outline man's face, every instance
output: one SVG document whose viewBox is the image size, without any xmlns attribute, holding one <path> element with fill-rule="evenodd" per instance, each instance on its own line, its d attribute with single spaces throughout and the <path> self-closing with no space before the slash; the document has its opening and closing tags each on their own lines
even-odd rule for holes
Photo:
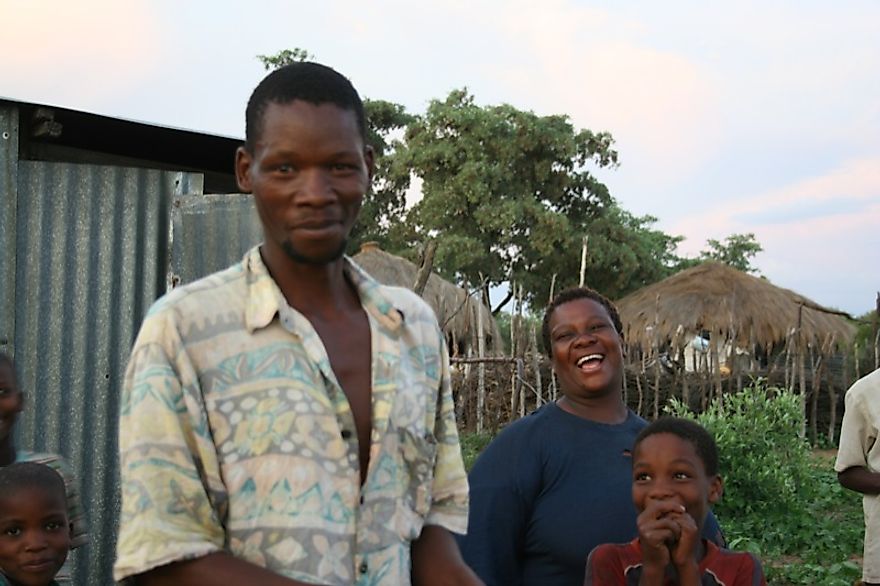
<svg viewBox="0 0 880 586">
<path fill-rule="evenodd" d="M 274 259 L 281 252 L 298 264 L 323 265 L 336 260 L 344 253 L 348 237 L 360 209 L 363 197 L 370 185 L 373 168 L 372 151 L 365 146 L 360 134 L 355 113 L 332 104 L 317 105 L 296 100 L 287 104 L 269 103 L 262 118 L 262 132 L 251 153 L 241 147 L 236 156 L 236 174 L 241 190 L 253 193 L 265 236 L 264 253 Z"/>
<path fill-rule="evenodd" d="M 70 530 L 65 499 L 62 495 L 41 487 L 31 490 L 20 490 L 7 495 L 0 499 L 0 569 L 13 583 L 25 586 L 44 586 L 49 583 L 64 563 L 70 547 Z"/>
</svg>

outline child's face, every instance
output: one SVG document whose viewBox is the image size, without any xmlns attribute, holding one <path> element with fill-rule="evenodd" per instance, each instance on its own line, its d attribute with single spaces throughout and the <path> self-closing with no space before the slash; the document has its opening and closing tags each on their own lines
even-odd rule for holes
<svg viewBox="0 0 880 586">
<path fill-rule="evenodd" d="M 39 487 L 32 490 L 20 490 L 0 498 L 0 570 L 15 584 L 26 586 L 44 586 L 50 583 L 66 559 L 70 545 L 70 529 L 64 496 Z"/>
<path fill-rule="evenodd" d="M 8 364 L 0 362 L 0 440 L 5 439 L 10 433 L 23 406 L 23 398 L 18 388 L 14 371 Z"/>
<path fill-rule="evenodd" d="M 671 433 L 657 433 L 646 438 L 639 444 L 633 456 L 633 501 L 640 514 L 652 500 L 668 500 L 683 506 L 701 530 L 710 506 L 720 498 L 722 490 L 722 482 L 718 475 L 710 476 L 706 474 L 704 465 L 693 444 Z"/>
</svg>

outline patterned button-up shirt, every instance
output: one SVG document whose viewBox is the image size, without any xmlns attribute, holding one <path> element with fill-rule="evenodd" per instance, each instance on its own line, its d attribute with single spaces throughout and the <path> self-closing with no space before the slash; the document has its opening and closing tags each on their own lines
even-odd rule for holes
<svg viewBox="0 0 880 586">
<path fill-rule="evenodd" d="M 123 501 L 114 576 L 118 580 L 167 563 L 223 551 L 291 578 L 326 584 L 410 584 L 410 543 L 427 523 L 463 534 L 467 525 L 467 484 L 455 425 L 445 342 L 431 309 L 412 291 L 378 284 L 346 258 L 346 273 L 356 288 L 370 324 L 372 360 L 372 431 L 369 468 L 364 485 L 360 485 L 357 435 L 351 408 L 334 374 L 324 346 L 310 322 L 287 304 L 255 247 L 234 267 L 171 292 L 151 308 L 133 348 L 123 391 L 120 421 L 120 442 Z"/>
</svg>

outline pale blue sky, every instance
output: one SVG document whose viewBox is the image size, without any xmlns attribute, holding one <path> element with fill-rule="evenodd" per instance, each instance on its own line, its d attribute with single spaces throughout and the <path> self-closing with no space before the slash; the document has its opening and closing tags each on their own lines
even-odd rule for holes
<svg viewBox="0 0 880 586">
<path fill-rule="evenodd" d="M 843 1 L 627 2 L 428 0 L 422 2 L 382 0 L 365 3 L 327 0 L 312 4 L 291 1 L 117 0 L 0 0 L 0 53 L 0 95 L 230 136 L 243 136 L 243 104 L 264 72 L 254 55 L 299 46 L 349 76 L 364 96 L 400 102 L 416 113 L 451 89 L 468 86 L 480 104 L 508 103 L 543 114 L 568 113 L 577 126 L 612 132 L 620 152 L 620 168 L 598 173 L 626 210 L 659 217 L 661 229 L 688 237 L 681 251 L 695 254 L 709 238 L 721 239 L 730 233 L 754 231 L 765 248 L 755 262 L 770 280 L 822 303 L 859 314 L 871 308 L 880 285 L 880 34 L 880 2 Z"/>
</svg>

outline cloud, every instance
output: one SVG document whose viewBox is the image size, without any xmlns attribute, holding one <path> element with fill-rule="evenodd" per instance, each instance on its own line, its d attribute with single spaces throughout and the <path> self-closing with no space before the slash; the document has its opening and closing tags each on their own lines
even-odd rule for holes
<svg viewBox="0 0 880 586">
<path fill-rule="evenodd" d="M 489 64 L 483 73 L 504 86 L 508 95 L 526 96 L 531 107 L 547 113 L 568 113 L 578 126 L 610 131 L 616 138 L 624 165 L 637 168 L 657 182 L 675 182 L 691 173 L 718 148 L 720 123 L 717 83 L 710 71 L 681 53 L 650 47 L 645 38 L 649 27 L 646 23 L 609 12 L 557 0 L 543 3 L 515 2 L 501 11 L 485 17 L 485 24 L 501 33 L 506 42 L 520 48 L 520 58 L 515 63 Z"/>
<path fill-rule="evenodd" d="M 0 12 L 4 26 L 0 41 L 0 53 L 6 56 L 0 65 L 5 87 L 14 87 L 17 94 L 8 97 L 73 106 L 78 104 L 61 103 L 65 96 L 75 95 L 78 102 L 82 103 L 124 91 L 126 84 L 147 77 L 160 61 L 163 43 L 162 29 L 156 21 L 146 0 L 119 2 L 112 0 L 90 0 L 81 2 L 0 0 Z"/>
</svg>

